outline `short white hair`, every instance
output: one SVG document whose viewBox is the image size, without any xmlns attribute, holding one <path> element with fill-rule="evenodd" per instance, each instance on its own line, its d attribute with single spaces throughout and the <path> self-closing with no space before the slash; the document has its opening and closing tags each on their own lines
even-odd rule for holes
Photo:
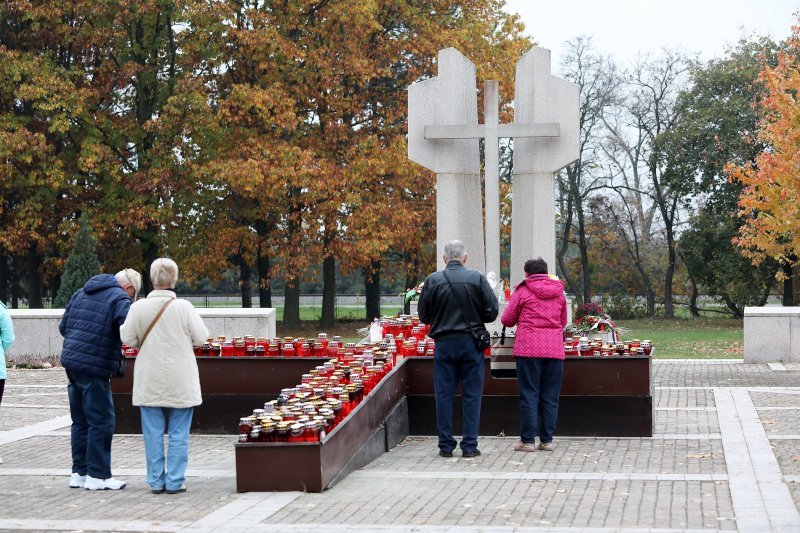
<svg viewBox="0 0 800 533">
<path fill-rule="evenodd" d="M 136 300 L 141 288 L 142 280 L 141 276 L 138 271 L 128 268 L 127 268 L 115 274 L 115 277 L 120 286 L 125 289 L 129 286 L 133 287 L 134 291 L 133 300 Z"/>
<path fill-rule="evenodd" d="M 151 264 L 150 273 L 150 278 L 154 288 L 161 289 L 174 289 L 176 283 L 178 279 L 179 270 L 177 265 L 171 258 L 158 258 Z"/>
<path fill-rule="evenodd" d="M 463 242 L 459 240 L 454 240 L 447 243 L 444 248 L 444 255 L 447 262 L 455 260 L 462 261 L 466 258 L 466 251 L 465 246 Z"/>
</svg>

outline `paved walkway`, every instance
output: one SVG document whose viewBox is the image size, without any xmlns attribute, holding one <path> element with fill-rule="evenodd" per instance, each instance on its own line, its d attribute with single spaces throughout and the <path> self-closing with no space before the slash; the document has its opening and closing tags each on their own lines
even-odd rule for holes
<svg viewBox="0 0 800 533">
<path fill-rule="evenodd" d="M 70 471 L 69 424 L 65 378 L 62 370 L 11 370 L 0 414 L 0 526 L 0 530 L 161 531 L 431 531 L 550 532 L 683 531 L 800 532 L 800 365 L 746 365 L 738 361 L 654 362 L 656 436 L 652 438 L 558 438 L 555 452 L 513 453 L 514 438 L 481 437 L 482 457 L 439 459 L 434 437 L 413 437 L 323 494 L 285 493 L 235 493 L 233 436 L 192 436 L 186 494 L 152 496 L 145 482 L 143 442 L 139 435 L 115 435 L 113 447 L 113 474 L 129 482 L 125 491 L 93 492 L 66 488 Z"/>
</svg>

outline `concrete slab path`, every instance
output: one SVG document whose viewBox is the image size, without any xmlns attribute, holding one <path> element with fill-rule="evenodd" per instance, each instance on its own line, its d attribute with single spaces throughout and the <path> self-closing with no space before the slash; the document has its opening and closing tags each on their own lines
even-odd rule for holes
<svg viewBox="0 0 800 533">
<path fill-rule="evenodd" d="M 324 493 L 235 493 L 234 436 L 192 435 L 186 494 L 153 496 L 146 486 L 143 443 L 140 435 L 116 435 L 112 450 L 114 475 L 129 482 L 125 491 L 94 492 L 66 487 L 70 471 L 69 416 L 64 370 L 10 370 L 0 416 L 0 531 L 274 531 L 567 532 L 800 532 L 800 365 L 751 365 L 736 361 L 654 361 L 656 435 L 652 438 L 557 438 L 555 452 L 513 452 L 514 437 L 485 436 L 479 441 L 483 455 L 474 459 L 438 457 L 435 438 L 413 437 Z"/>
</svg>

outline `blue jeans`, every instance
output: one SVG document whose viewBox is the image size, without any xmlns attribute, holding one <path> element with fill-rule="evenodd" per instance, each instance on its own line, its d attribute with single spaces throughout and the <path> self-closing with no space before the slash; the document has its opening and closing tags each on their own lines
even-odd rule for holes
<svg viewBox="0 0 800 533">
<path fill-rule="evenodd" d="M 461 449 L 466 452 L 471 452 L 477 449 L 477 441 L 479 428 L 481 399 L 484 379 L 484 355 L 476 350 L 475 344 L 471 337 L 436 340 L 434 358 L 434 381 L 439 447 L 443 452 L 453 452 L 457 443 L 453 436 L 452 423 L 453 406 L 457 385 L 461 385 L 463 409 L 463 421 Z"/>
<path fill-rule="evenodd" d="M 529 357 L 515 357 L 517 370 L 520 395 L 520 417 L 521 427 L 520 434 L 522 442 L 533 444 L 538 433 L 541 443 L 548 443 L 552 442 L 558 414 L 558 403 L 563 374 L 563 360 L 557 359 Z"/>
<path fill-rule="evenodd" d="M 145 449 L 147 468 L 147 482 L 152 489 L 178 490 L 183 485 L 188 461 L 188 454 L 189 432 L 194 408 L 140 407 L 142 427 Z M 164 435 L 168 419 L 168 448 L 165 466 Z"/>
<path fill-rule="evenodd" d="M 111 447 L 115 426 L 115 413 L 109 379 L 66 370 L 68 381 L 68 394 L 72 423 L 71 430 L 72 472 L 100 479 L 111 479 Z"/>
</svg>

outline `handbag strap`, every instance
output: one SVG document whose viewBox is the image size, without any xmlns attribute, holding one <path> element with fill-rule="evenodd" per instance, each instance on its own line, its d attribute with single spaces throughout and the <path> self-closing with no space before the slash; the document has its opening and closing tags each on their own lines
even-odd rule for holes
<svg viewBox="0 0 800 533">
<path fill-rule="evenodd" d="M 451 282 L 444 269 L 442 273 L 446 280 L 450 288 L 451 292 L 456 298 L 459 304 L 459 309 L 461 313 L 462 317 L 467 324 L 470 329 L 472 329 L 472 326 L 470 322 L 466 317 L 464 310 L 465 307 L 469 308 L 472 312 L 473 307 L 468 305 L 466 301 L 462 298 L 460 294 L 455 291 L 454 287 Z M 479 319 L 477 323 L 483 324 Z"/>
<path fill-rule="evenodd" d="M 158 313 L 150 324 L 145 332 L 143 337 L 140 343 L 140 348 L 142 347 L 146 339 L 154 326 L 160 318 L 166 309 L 174 300 L 174 298 L 169 298 L 161 308 Z"/>
</svg>

